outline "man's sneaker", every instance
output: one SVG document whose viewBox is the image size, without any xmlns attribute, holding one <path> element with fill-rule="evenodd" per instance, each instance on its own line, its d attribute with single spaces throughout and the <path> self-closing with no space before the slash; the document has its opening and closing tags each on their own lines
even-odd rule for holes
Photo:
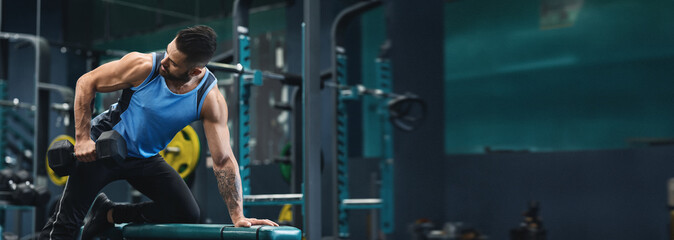
<svg viewBox="0 0 674 240">
<path fill-rule="evenodd" d="M 87 240 L 92 239 L 99 234 L 103 233 L 105 231 L 114 226 L 114 224 L 107 221 L 107 213 L 115 204 L 107 198 L 107 197 L 104 193 L 100 193 L 96 198 L 92 205 L 90 210 L 84 219 L 84 224 L 81 236 L 81 240 Z"/>
</svg>

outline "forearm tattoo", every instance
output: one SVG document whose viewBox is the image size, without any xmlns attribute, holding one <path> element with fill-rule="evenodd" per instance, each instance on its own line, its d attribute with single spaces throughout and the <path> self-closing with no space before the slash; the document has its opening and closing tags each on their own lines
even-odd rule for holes
<svg viewBox="0 0 674 240">
<path fill-rule="evenodd" d="M 241 183 L 239 179 L 236 174 L 236 169 L 228 168 L 224 168 L 226 169 L 216 171 L 215 174 L 218 184 L 219 191 L 221 195 L 226 203 L 231 216 L 238 216 L 242 215 L 242 197 Z"/>
</svg>

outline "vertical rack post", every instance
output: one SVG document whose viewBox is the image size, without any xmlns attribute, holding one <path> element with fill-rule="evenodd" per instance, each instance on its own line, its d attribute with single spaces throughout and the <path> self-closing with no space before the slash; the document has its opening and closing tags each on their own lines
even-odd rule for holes
<svg viewBox="0 0 674 240">
<path fill-rule="evenodd" d="M 250 147 L 249 143 L 250 139 L 250 105 L 249 101 L 250 97 L 250 85 L 244 78 L 244 74 L 239 74 L 238 78 L 239 86 L 239 159 L 240 175 L 242 183 L 242 191 L 243 195 L 250 195 Z M 246 69 L 250 68 L 250 37 L 238 30 L 239 53 L 240 55 L 239 63 Z"/>
<path fill-rule="evenodd" d="M 322 234 L 321 189 L 322 185 L 320 159 L 321 139 L 320 132 L 321 120 L 320 107 L 321 103 L 320 80 L 320 7 L 320 1 L 308 1 L 304 1 L 303 17 L 304 21 L 303 42 L 303 99 L 304 147 L 303 151 L 304 184 L 303 190 L 304 196 L 304 210 L 305 214 L 304 223 L 304 227 L 306 239 L 322 239 Z"/>
<path fill-rule="evenodd" d="M 244 82 L 244 78 L 240 73 L 235 81 L 235 88 L 239 89 L 235 92 L 233 97 L 239 101 L 238 104 L 232 104 L 232 111 L 239 114 L 238 119 L 232 119 L 235 127 L 233 128 L 232 135 L 236 137 L 233 144 L 233 150 L 239 161 L 239 168 L 242 185 L 242 196 L 250 195 L 250 171 L 249 167 L 250 155 L 249 145 L 250 131 L 250 118 L 249 114 L 250 106 L 248 101 L 250 94 L 250 86 Z M 242 64 L 246 68 L 250 68 L 250 50 L 248 32 L 249 9 L 251 4 L 251 0 L 235 0 L 233 3 L 232 26 L 233 36 L 233 62 Z M 247 211 L 244 206 L 244 215 Z"/>
<path fill-rule="evenodd" d="M 349 198 L 348 181 L 348 119 L 345 101 L 354 98 L 341 94 L 337 94 L 336 128 L 336 135 L 337 139 L 336 144 L 336 157 L 337 165 L 336 169 L 337 173 L 337 194 L 338 200 L 337 204 L 338 212 L 338 233 L 340 238 L 346 238 L 349 236 L 348 213 L 342 206 L 343 200 Z M 347 77 L 346 66 L 347 60 L 342 48 L 337 48 L 337 71 L 336 79 L 340 85 L 347 85 L 346 75 Z"/>
</svg>

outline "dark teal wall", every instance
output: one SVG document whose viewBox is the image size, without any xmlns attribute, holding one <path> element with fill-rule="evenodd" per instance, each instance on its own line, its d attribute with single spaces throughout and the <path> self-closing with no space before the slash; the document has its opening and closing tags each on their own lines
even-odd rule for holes
<svg viewBox="0 0 674 240">
<path fill-rule="evenodd" d="M 567 27 L 543 30 L 539 23 L 541 2 L 507 2 L 491 0 L 457 1 L 445 4 L 444 30 L 445 80 L 445 153 L 481 153 L 485 148 L 544 151 L 623 148 L 629 146 L 629 140 L 636 138 L 672 138 L 674 134 L 674 115 L 669 111 L 674 105 L 674 96 L 669 89 L 674 89 L 674 14 L 674 2 L 666 0 L 646 1 L 622 0 L 618 1 L 598 0 L 585 0 L 574 24 Z"/>
</svg>

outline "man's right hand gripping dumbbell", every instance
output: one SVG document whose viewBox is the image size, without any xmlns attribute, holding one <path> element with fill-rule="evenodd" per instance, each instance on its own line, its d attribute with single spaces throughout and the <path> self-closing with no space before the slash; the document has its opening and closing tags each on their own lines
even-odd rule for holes
<svg viewBox="0 0 674 240">
<path fill-rule="evenodd" d="M 79 159 L 79 161 L 86 162 L 90 162 L 96 160 L 101 160 L 108 164 L 115 165 L 126 158 L 127 152 L 125 140 L 123 138 L 116 130 L 110 130 L 109 131 L 103 132 L 95 143 L 96 159 Z M 48 150 L 49 166 L 58 176 L 68 176 L 76 166 L 78 160 L 74 152 L 74 146 L 67 140 L 62 140 L 57 142 Z"/>
</svg>

